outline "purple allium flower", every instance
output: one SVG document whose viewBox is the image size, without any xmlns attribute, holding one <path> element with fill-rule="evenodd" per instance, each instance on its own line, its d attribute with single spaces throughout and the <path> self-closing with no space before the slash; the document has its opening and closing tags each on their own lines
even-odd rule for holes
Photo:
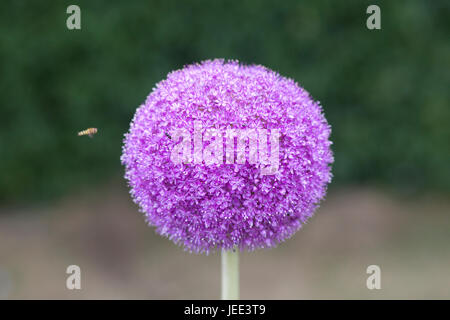
<svg viewBox="0 0 450 320">
<path fill-rule="evenodd" d="M 137 110 L 129 131 L 125 136 L 121 160 L 127 170 L 125 176 L 129 183 L 132 197 L 144 213 L 149 224 L 156 227 L 156 231 L 193 252 L 208 252 L 217 248 L 230 249 L 234 247 L 251 250 L 264 247 L 272 247 L 291 236 L 312 216 L 320 201 L 325 196 L 327 184 L 331 181 L 330 165 L 333 161 L 329 138 L 331 130 L 323 114 L 319 103 L 314 101 L 306 91 L 294 82 L 262 66 L 245 66 L 233 61 L 214 60 L 188 66 L 169 74 L 166 80 L 161 81 Z M 264 175 L 261 171 L 262 163 L 226 163 L 223 151 L 224 162 L 207 166 L 204 162 L 174 163 L 171 159 L 171 152 L 180 141 L 170 136 L 173 129 L 184 128 L 194 135 L 194 121 L 200 121 L 203 134 L 208 127 L 224 131 L 230 127 L 239 129 L 256 128 L 279 131 L 279 167 L 274 174 Z M 223 144 L 225 150 L 226 133 Z"/>
</svg>

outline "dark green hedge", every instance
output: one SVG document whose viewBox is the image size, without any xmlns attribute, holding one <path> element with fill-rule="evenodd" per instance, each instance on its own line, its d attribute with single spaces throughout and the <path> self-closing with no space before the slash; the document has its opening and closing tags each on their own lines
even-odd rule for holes
<svg viewBox="0 0 450 320">
<path fill-rule="evenodd" d="M 376 1 L 381 8 L 382 30 L 370 32 L 366 27 L 366 8 L 373 1 L 208 1 L 78 1 L 82 14 L 82 31 L 69 31 L 66 27 L 66 9 L 71 1 L 1 1 L 0 6 L 0 153 L 0 203 L 46 198 L 89 185 L 94 186 L 112 175 L 121 175 L 123 171 L 119 161 L 122 139 L 135 110 L 156 83 L 170 71 L 192 62 L 218 57 L 237 59 L 243 62 L 262 64 L 296 80 L 323 104 L 328 119 L 332 126 L 336 161 L 334 166 L 335 184 L 372 183 L 401 189 L 422 191 L 432 189 L 450 192 L 450 139 L 449 124 L 450 44 L 449 1 Z M 98 127 L 100 131 L 94 139 L 76 137 L 76 132 L 90 126 Z"/>
</svg>

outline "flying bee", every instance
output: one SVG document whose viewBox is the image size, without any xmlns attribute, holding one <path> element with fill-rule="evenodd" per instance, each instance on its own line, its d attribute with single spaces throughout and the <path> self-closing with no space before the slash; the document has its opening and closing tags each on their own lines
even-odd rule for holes
<svg viewBox="0 0 450 320">
<path fill-rule="evenodd" d="M 94 137 L 92 136 L 98 132 L 98 129 L 96 128 L 88 128 L 88 129 L 78 132 L 78 136 L 88 135 L 90 138 Z"/>
</svg>

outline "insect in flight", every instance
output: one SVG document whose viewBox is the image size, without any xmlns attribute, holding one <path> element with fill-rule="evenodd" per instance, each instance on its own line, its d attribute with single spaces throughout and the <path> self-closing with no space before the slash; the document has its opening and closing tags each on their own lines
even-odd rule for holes
<svg viewBox="0 0 450 320">
<path fill-rule="evenodd" d="M 96 128 L 88 128 L 88 129 L 78 132 L 78 136 L 88 135 L 90 138 L 94 137 L 92 136 L 98 132 L 98 129 Z"/>
</svg>

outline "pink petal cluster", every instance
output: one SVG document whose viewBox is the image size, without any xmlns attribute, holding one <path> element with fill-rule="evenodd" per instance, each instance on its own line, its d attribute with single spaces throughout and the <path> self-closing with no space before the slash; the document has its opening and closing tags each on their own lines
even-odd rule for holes
<svg viewBox="0 0 450 320">
<path fill-rule="evenodd" d="M 272 247 L 293 235 L 313 214 L 319 203 L 325 197 L 327 184 L 331 181 L 331 164 L 333 160 L 330 137 L 331 129 L 322 112 L 321 106 L 302 88 L 294 82 L 262 66 L 246 66 L 234 61 L 214 60 L 192 65 L 170 73 L 165 80 L 161 81 L 137 110 L 128 132 L 125 136 L 121 160 L 124 166 L 132 197 L 146 217 L 149 224 L 156 227 L 156 231 L 192 252 L 200 253 L 222 248 L 229 249 L 236 247 L 249 250 L 265 247 Z M 262 175 L 258 164 L 226 164 L 211 165 L 188 163 L 175 164 L 170 160 L 171 152 L 177 142 L 171 139 L 168 133 L 175 128 L 187 128 L 192 134 L 194 121 L 201 121 L 203 130 L 210 128 L 259 128 L 279 130 L 279 169 L 274 175 Z"/>
</svg>

